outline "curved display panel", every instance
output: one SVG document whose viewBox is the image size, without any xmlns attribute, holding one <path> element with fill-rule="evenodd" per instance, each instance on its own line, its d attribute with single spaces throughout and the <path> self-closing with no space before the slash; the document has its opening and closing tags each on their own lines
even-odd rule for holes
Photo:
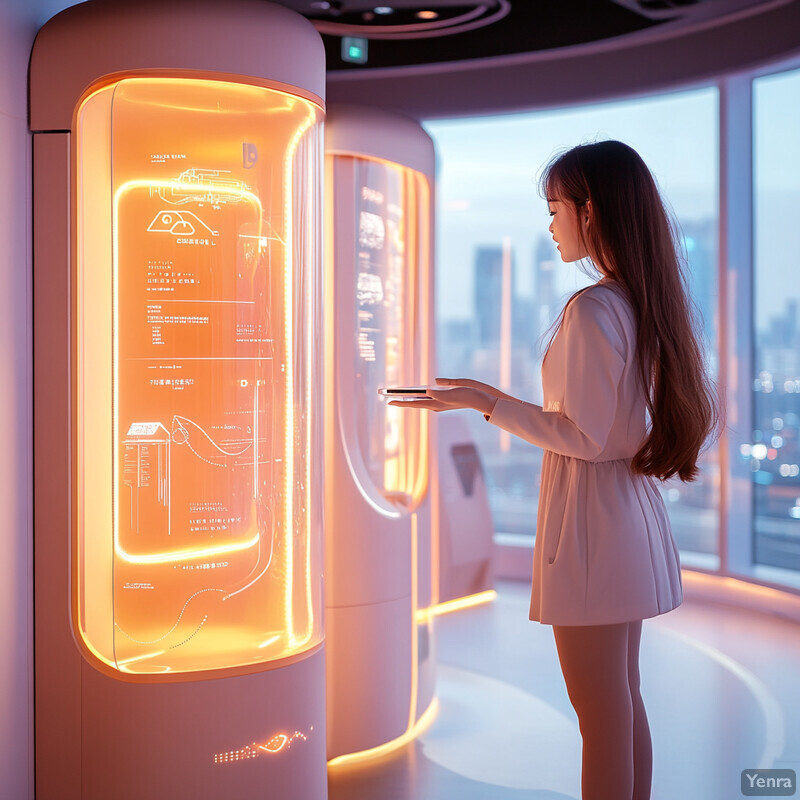
<svg viewBox="0 0 800 800">
<path fill-rule="evenodd" d="M 427 416 L 389 405 L 378 397 L 378 390 L 384 386 L 413 385 L 427 380 L 428 331 L 426 325 L 426 294 L 420 288 L 427 285 L 428 255 L 427 226 L 430 198 L 427 178 L 417 171 L 384 160 L 336 155 L 335 160 L 338 171 L 351 170 L 355 191 L 354 242 L 355 268 L 355 328 L 352 376 L 340 374 L 340 386 L 354 392 L 351 403 L 342 398 L 342 406 L 352 414 L 346 438 L 350 446 L 350 456 L 363 492 L 376 495 L 384 507 L 414 510 L 427 490 Z M 339 363 L 347 365 L 346 355 Z"/>
<path fill-rule="evenodd" d="M 109 668 L 148 675 L 224 669 L 286 659 L 316 645 L 321 639 L 321 520 L 315 517 L 320 484 L 311 455 L 318 431 L 312 395 L 320 362 L 314 315 L 319 303 L 319 188 L 321 111 L 315 104 L 280 89 L 208 80 L 156 77 L 123 79 L 90 95 L 78 108 L 76 152 L 77 185 L 76 366 L 77 529 L 74 551 L 74 621 L 84 645 Z"/>
</svg>

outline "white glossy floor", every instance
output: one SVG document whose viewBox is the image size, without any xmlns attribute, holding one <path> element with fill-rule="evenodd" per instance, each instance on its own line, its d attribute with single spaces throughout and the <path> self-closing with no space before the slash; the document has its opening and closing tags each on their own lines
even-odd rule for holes
<svg viewBox="0 0 800 800">
<path fill-rule="evenodd" d="M 337 768 L 329 771 L 330 800 L 561 800 L 580 797 L 580 741 L 576 718 L 563 687 L 551 628 L 527 621 L 528 585 L 508 582 L 498 584 L 498 599 L 489 605 L 438 617 L 439 713 L 430 730 L 402 751 L 373 764 Z M 800 773 L 800 625 L 758 613 L 686 601 L 678 610 L 644 623 L 641 657 L 643 689 L 654 742 L 653 800 L 735 800 L 742 797 L 740 782 L 743 768 L 790 768 Z"/>
</svg>

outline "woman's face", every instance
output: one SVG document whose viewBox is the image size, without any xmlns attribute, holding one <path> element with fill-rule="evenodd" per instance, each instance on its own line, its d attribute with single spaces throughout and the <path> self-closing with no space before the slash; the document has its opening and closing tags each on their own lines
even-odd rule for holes
<svg viewBox="0 0 800 800">
<path fill-rule="evenodd" d="M 555 199 L 548 199 L 548 208 L 552 221 L 549 228 L 563 261 L 568 263 L 589 257 L 581 233 L 581 228 L 585 228 L 587 211 L 583 209 L 578 209 L 570 203 Z"/>
</svg>

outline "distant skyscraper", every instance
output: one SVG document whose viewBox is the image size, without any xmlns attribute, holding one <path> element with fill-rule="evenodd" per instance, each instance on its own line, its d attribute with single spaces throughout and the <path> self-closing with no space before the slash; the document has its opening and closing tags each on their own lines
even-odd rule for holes
<svg viewBox="0 0 800 800">
<path fill-rule="evenodd" d="M 537 242 L 534 254 L 534 270 L 536 278 L 534 301 L 534 306 L 538 311 L 538 327 L 540 331 L 545 331 L 554 320 L 558 297 L 555 270 L 556 265 L 554 249 L 551 240 L 547 237 L 541 236 Z"/>
<path fill-rule="evenodd" d="M 682 221 L 681 223 L 689 269 L 689 288 L 694 302 L 702 315 L 706 338 L 713 346 L 716 342 L 716 333 L 715 329 L 717 292 L 716 253 L 717 223 L 712 219 Z"/>
<path fill-rule="evenodd" d="M 444 375 L 455 375 L 470 374 L 472 366 L 472 357 L 476 347 L 476 325 L 474 319 L 440 320 L 437 327 L 437 374 Z"/>
<path fill-rule="evenodd" d="M 475 253 L 474 305 L 479 347 L 499 347 L 501 335 L 501 322 L 503 299 L 503 249 L 501 245 L 477 246 Z M 514 259 L 512 253 L 511 264 L 511 285 L 514 286 Z"/>
</svg>

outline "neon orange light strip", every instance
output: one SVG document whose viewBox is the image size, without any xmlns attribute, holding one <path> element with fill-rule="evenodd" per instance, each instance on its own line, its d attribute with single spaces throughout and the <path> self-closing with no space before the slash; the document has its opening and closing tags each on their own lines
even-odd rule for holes
<svg viewBox="0 0 800 800">
<path fill-rule="evenodd" d="M 411 558 L 411 578 L 412 582 L 411 591 L 412 612 L 411 617 L 411 683 L 409 716 L 407 732 L 413 730 L 416 720 L 416 714 L 418 702 L 418 678 L 419 680 L 417 611 L 418 601 L 418 514 L 414 512 L 411 516 L 411 543 L 412 547 Z"/>
<path fill-rule="evenodd" d="M 293 171 L 295 155 L 301 139 L 315 121 L 315 113 L 308 103 L 309 113 L 296 131 L 288 147 L 284 165 L 284 182 L 285 256 L 284 263 L 285 353 L 284 364 L 287 401 L 284 450 L 285 478 L 284 533 L 286 544 L 285 620 L 289 643 L 293 647 L 299 647 L 310 639 L 310 629 L 305 638 L 299 638 L 296 633 L 293 611 L 294 579 L 294 435 L 295 431 L 293 342 L 294 318 L 294 279 L 293 210 L 294 201 L 293 184 Z M 310 437 L 306 437 L 306 460 L 310 455 Z M 311 546 L 308 537 L 305 542 L 306 551 Z M 313 619 L 313 610 L 309 607 L 309 616 Z"/>
<path fill-rule="evenodd" d="M 498 593 L 494 590 L 486 590 L 486 591 L 444 602 L 428 608 L 418 610 L 416 616 L 418 622 L 423 622 L 433 617 L 476 606 L 482 604 L 494 601 Z"/>
<path fill-rule="evenodd" d="M 506 392 L 510 391 L 511 382 L 511 354 L 512 274 L 512 260 L 511 237 L 505 236 L 502 243 L 502 270 L 501 307 L 500 318 L 501 322 L 500 341 L 500 389 Z M 500 452 L 509 452 L 511 444 L 510 435 L 506 430 L 500 430 Z"/>
<path fill-rule="evenodd" d="M 407 731 L 399 737 L 380 746 L 359 752 L 339 756 L 328 761 L 328 768 L 334 768 L 358 764 L 387 755 L 403 747 L 410 742 L 427 731 L 437 716 L 439 708 L 438 698 L 434 698 L 429 706 L 413 728 Z"/>
<path fill-rule="evenodd" d="M 303 574 L 305 586 L 307 617 L 307 628 L 300 646 L 311 640 L 314 624 L 311 561 L 312 523 L 311 504 L 313 500 L 310 450 L 315 421 L 315 406 L 312 400 L 312 387 L 313 368 L 316 358 L 316 346 L 311 344 L 315 342 L 313 317 L 321 319 L 321 312 L 314 303 L 318 300 L 314 289 L 317 285 L 316 269 L 323 267 L 320 255 L 314 248 L 314 239 L 312 231 L 322 222 L 316 216 L 317 207 L 315 194 L 312 147 L 307 144 L 306 152 L 307 197 L 315 217 L 306 224 L 306 294 L 305 298 L 307 329 L 305 404 L 308 410 L 307 425 L 307 446 L 305 464 L 306 468 L 304 477 L 307 507 L 305 511 L 306 527 L 305 566 Z"/>
</svg>

